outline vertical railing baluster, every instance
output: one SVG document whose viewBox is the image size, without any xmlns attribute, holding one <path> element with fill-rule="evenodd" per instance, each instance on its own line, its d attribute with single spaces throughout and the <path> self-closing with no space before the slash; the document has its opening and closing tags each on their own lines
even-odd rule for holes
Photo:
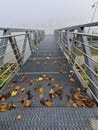
<svg viewBox="0 0 98 130">
<path fill-rule="evenodd" d="M 22 64 L 22 59 L 21 54 L 18 47 L 15 37 L 14 38 L 10 37 L 9 36 L 9 40 L 11 44 L 12 49 L 18 64 L 19 64 L 20 68 Z M 11 36 L 11 33 L 10 34 Z"/>
<path fill-rule="evenodd" d="M 1 55 L 4 55 L 6 52 L 6 50 L 8 42 L 8 38 L 3 38 L 2 40 L 1 38 L 0 46 L 4 46 L 5 47 L 0 48 L 0 56 L 2 56 L 0 59 L 0 66 L 1 66 L 4 60 L 4 57 L 6 57 Z M 8 31 L 6 30 L 3 31 L 3 36 L 8 35 Z"/>
<path fill-rule="evenodd" d="M 24 61 L 25 53 L 27 40 L 28 38 L 28 34 L 27 33 L 29 32 L 26 32 L 23 45 L 22 52 L 22 61 Z"/>
</svg>

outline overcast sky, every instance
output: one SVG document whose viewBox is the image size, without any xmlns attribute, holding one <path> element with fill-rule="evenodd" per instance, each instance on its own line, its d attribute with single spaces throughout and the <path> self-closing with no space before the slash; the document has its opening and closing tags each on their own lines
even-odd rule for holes
<svg viewBox="0 0 98 130">
<path fill-rule="evenodd" d="M 20 27 L 31 28 L 44 29 L 48 32 L 50 32 L 55 28 L 65 27 L 68 26 L 73 25 L 86 23 L 90 22 L 91 17 L 94 10 L 91 6 L 97 0 L 0 0 L 0 26 L 3 27 Z M 96 13 L 94 20 L 94 21 L 98 21 L 98 7 Z"/>
</svg>

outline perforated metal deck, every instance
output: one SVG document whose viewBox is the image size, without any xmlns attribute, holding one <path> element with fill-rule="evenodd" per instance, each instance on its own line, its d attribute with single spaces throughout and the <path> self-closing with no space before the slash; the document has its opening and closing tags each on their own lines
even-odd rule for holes
<svg viewBox="0 0 98 130">
<path fill-rule="evenodd" d="M 59 47 L 54 40 L 53 36 L 49 35 L 48 35 L 40 45 L 38 45 L 38 50 L 32 53 L 32 54 L 26 62 L 14 77 L 11 81 L 11 82 L 16 81 L 18 82 L 14 83 L 15 88 L 18 84 L 19 85 L 24 88 L 26 88 L 31 91 L 34 97 L 36 97 L 37 98 L 32 98 L 32 105 L 30 108 L 26 108 L 23 110 L 21 110 L 21 105 L 18 101 L 19 98 L 22 97 L 26 96 L 24 93 L 19 95 L 15 97 L 11 97 L 6 100 L 6 102 L 12 102 L 19 106 L 15 109 L 13 109 L 3 113 L 0 113 L 0 130 L 92 130 L 91 121 L 93 118 L 98 119 L 98 109 L 88 108 L 67 108 L 65 107 L 67 102 L 66 94 L 70 94 L 69 93 L 70 88 L 80 87 L 81 85 L 74 73 L 72 76 L 75 80 L 75 82 L 70 82 L 69 78 L 71 67 L 67 60 L 62 53 Z M 27 79 L 31 80 L 32 79 L 33 80 L 37 78 L 43 74 L 47 74 L 46 75 L 51 78 L 52 77 L 56 80 L 53 82 L 45 80 L 41 81 L 40 84 L 44 89 L 45 91 L 44 96 L 45 100 L 49 98 L 48 94 L 50 89 L 46 84 L 47 82 L 51 84 L 53 88 L 55 84 L 63 85 L 63 97 L 65 97 L 61 100 L 58 98 L 54 99 L 52 107 L 44 107 L 40 102 L 39 97 L 39 93 L 34 92 L 34 88 L 40 83 L 34 83 L 32 86 L 28 81 L 22 82 L 20 84 L 19 80 L 21 79 L 22 75 L 25 75 Z M 7 92 L 11 90 L 5 86 L 1 91 L 2 93 Z M 18 114 L 22 115 L 22 119 L 17 121 L 16 117 Z M 62 73 L 58 72 L 62 69 Z M 55 64 L 53 66 L 53 64 L 55 60 Z M 33 59 L 35 58 L 36 60 Z"/>
</svg>

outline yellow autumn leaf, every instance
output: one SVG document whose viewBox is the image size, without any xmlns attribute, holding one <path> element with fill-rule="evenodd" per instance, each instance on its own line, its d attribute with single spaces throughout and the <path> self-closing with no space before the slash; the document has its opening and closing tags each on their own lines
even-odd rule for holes
<svg viewBox="0 0 98 130">
<path fill-rule="evenodd" d="M 38 80 L 41 81 L 44 79 L 41 77 L 39 77 Z"/>
<path fill-rule="evenodd" d="M 41 87 L 39 90 L 39 92 L 43 93 L 44 92 L 44 88 Z"/>
<path fill-rule="evenodd" d="M 19 120 L 22 118 L 22 115 L 17 115 L 16 119 Z"/>
<path fill-rule="evenodd" d="M 11 95 L 12 97 L 17 95 L 19 93 L 15 90 L 11 92 Z"/>
<path fill-rule="evenodd" d="M 26 88 L 22 88 L 21 91 L 22 92 L 26 92 L 27 91 Z"/>
</svg>

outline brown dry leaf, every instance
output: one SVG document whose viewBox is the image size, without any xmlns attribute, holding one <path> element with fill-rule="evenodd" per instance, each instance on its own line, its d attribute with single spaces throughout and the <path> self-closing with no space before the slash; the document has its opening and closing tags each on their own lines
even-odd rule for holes
<svg viewBox="0 0 98 130">
<path fill-rule="evenodd" d="M 58 88 L 60 86 L 57 84 L 55 84 L 55 87 Z"/>
<path fill-rule="evenodd" d="M 10 110 L 14 107 L 13 103 L 8 103 L 7 105 L 7 109 Z"/>
<path fill-rule="evenodd" d="M 12 98 L 13 96 L 17 96 L 18 95 L 18 91 L 17 90 L 13 90 L 11 93 Z"/>
<path fill-rule="evenodd" d="M 16 90 L 20 90 L 22 88 L 20 86 L 16 86 L 15 89 Z"/>
<path fill-rule="evenodd" d="M 80 100 L 81 99 L 80 96 L 80 92 L 78 90 L 75 94 L 74 92 L 74 95 L 71 96 L 73 96 L 75 100 Z"/>
<path fill-rule="evenodd" d="M 43 97 L 43 94 L 40 94 L 39 97 L 41 99 L 43 99 L 44 95 Z"/>
<path fill-rule="evenodd" d="M 53 100 L 46 100 L 45 103 L 48 107 L 51 107 L 53 102 L 51 101 Z"/>
<path fill-rule="evenodd" d="M 29 80 L 29 83 L 32 84 L 33 82 L 33 80 Z"/>
<path fill-rule="evenodd" d="M 76 80 L 74 78 L 70 78 L 70 81 L 73 82 Z"/>
<path fill-rule="evenodd" d="M 55 95 L 53 94 L 49 94 L 50 98 L 51 99 L 55 99 Z"/>
<path fill-rule="evenodd" d="M 32 103 L 30 100 L 25 100 L 23 106 L 26 107 L 30 107 Z"/>
<path fill-rule="evenodd" d="M 39 92 L 39 87 L 37 87 L 35 88 L 34 89 L 35 92 Z"/>
<path fill-rule="evenodd" d="M 70 98 L 68 101 L 68 105 L 69 103 L 72 107 L 73 103 L 73 100 Z"/>
<path fill-rule="evenodd" d="M 16 119 L 19 120 L 22 118 L 22 115 L 17 115 Z"/>
<path fill-rule="evenodd" d="M 75 101 L 77 106 L 80 107 L 84 106 L 83 105 L 83 102 L 81 100 L 77 100 Z"/>
<path fill-rule="evenodd" d="M 0 101 L 3 101 L 1 102 L 5 101 L 5 97 L 2 97 Z"/>
<path fill-rule="evenodd" d="M 86 92 L 87 90 L 87 88 L 83 87 L 81 89 L 82 92 Z"/>
<path fill-rule="evenodd" d="M 45 78 L 46 78 L 47 75 L 46 74 L 42 74 L 42 77 Z"/>
<path fill-rule="evenodd" d="M 44 79 L 48 80 L 50 78 L 47 77 Z"/>
<path fill-rule="evenodd" d="M 50 89 L 49 94 L 54 94 L 55 93 L 53 89 Z"/>
<path fill-rule="evenodd" d="M 39 82 L 39 79 L 37 78 L 36 77 L 35 82 Z"/>
<path fill-rule="evenodd" d="M 61 69 L 60 68 L 59 73 L 63 73 L 63 69 Z"/>
<path fill-rule="evenodd" d="M 23 98 L 19 98 L 18 101 L 22 103 L 25 103 L 23 102 L 27 99 L 25 97 Z"/>
<path fill-rule="evenodd" d="M 22 88 L 21 91 L 22 92 L 26 92 L 27 91 L 26 88 Z"/>
</svg>

